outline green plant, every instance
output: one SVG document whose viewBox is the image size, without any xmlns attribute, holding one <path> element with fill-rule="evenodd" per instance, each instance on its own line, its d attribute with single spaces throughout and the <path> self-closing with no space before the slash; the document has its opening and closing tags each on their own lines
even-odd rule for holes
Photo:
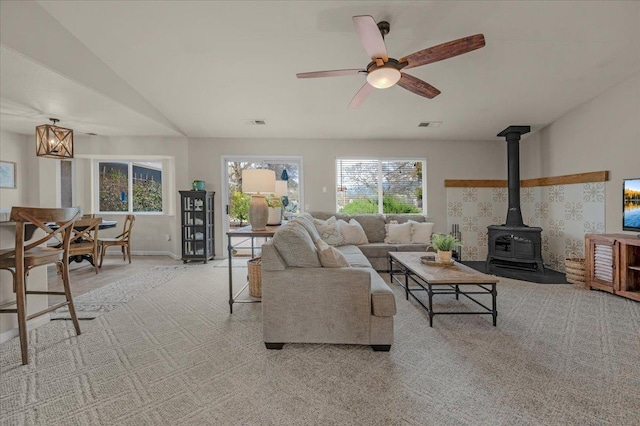
<svg viewBox="0 0 640 426">
<path fill-rule="evenodd" d="M 437 250 L 444 251 L 450 251 L 457 247 L 462 245 L 461 241 L 455 237 L 450 235 L 437 234 L 433 234 L 431 241 L 431 246 Z"/>
<path fill-rule="evenodd" d="M 240 221 L 240 226 L 242 226 L 244 221 L 248 219 L 249 208 L 251 199 L 250 196 L 241 192 L 235 192 L 233 195 L 230 206 L 229 215 L 230 217 Z"/>
<path fill-rule="evenodd" d="M 340 213 L 352 214 L 373 213 L 378 213 L 378 198 L 367 198 L 365 199 L 357 199 L 345 205 L 340 209 Z M 385 195 L 383 198 L 383 212 L 386 214 L 417 213 L 421 213 L 420 209 L 413 205 L 405 202 L 400 201 L 392 195 Z"/>
<path fill-rule="evenodd" d="M 283 207 L 282 201 L 280 197 L 276 197 L 275 195 L 268 195 L 266 198 L 267 205 L 272 208 L 279 207 Z"/>
</svg>

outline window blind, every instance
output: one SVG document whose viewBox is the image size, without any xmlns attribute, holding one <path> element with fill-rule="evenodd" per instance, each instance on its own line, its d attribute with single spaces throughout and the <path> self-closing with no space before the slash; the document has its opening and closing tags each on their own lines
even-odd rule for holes
<svg viewBox="0 0 640 426">
<path fill-rule="evenodd" d="M 354 159 L 336 159 L 336 211 L 348 213 L 422 213 L 422 197 L 423 177 L 422 170 L 423 160 Z"/>
</svg>

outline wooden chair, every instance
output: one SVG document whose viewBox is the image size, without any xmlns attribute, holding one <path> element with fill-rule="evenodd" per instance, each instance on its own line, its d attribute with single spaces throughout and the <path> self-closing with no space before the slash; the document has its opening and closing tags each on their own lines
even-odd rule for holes
<svg viewBox="0 0 640 426">
<path fill-rule="evenodd" d="M 131 262 L 131 248 L 130 244 L 131 230 L 135 221 L 135 215 L 127 215 L 125 219 L 123 230 L 121 234 L 113 238 L 98 238 L 100 249 L 100 262 L 99 267 L 102 267 L 105 252 L 107 247 L 112 246 L 121 246 L 123 261 L 125 260 L 125 248 L 130 264 Z"/>
<path fill-rule="evenodd" d="M 81 334 L 79 325 L 72 299 L 69 282 L 68 263 L 69 254 L 68 250 L 72 234 L 71 230 L 75 220 L 80 216 L 80 210 L 76 208 L 64 208 L 58 209 L 23 207 L 13 207 L 10 216 L 10 220 L 16 223 L 15 236 L 15 247 L 11 249 L 0 250 L 0 268 L 10 271 L 13 276 L 13 289 L 16 294 L 16 301 L 0 305 L 0 313 L 17 313 L 23 365 L 28 364 L 28 346 L 27 321 L 68 304 L 77 336 Z M 27 275 L 32 268 L 53 263 L 58 264 L 61 268 L 64 287 L 64 292 L 36 291 L 28 291 L 27 286 Z M 66 301 L 59 303 L 44 310 L 26 315 L 26 298 L 28 294 L 47 295 L 66 295 Z M 30 236 L 25 237 L 25 225 L 35 225 L 47 234 L 33 242 L 28 243 Z M 57 239 L 61 243 L 59 247 L 41 246 L 53 238 Z M 59 226 L 54 230 L 45 224 L 54 222 Z M 5 309 L 11 305 L 16 305 L 15 309 Z"/>
<path fill-rule="evenodd" d="M 72 229 L 71 241 L 69 245 L 69 256 L 91 256 L 91 262 L 95 269 L 95 273 L 98 274 L 98 234 L 99 226 L 102 222 L 102 218 L 83 218 L 76 221 Z"/>
</svg>

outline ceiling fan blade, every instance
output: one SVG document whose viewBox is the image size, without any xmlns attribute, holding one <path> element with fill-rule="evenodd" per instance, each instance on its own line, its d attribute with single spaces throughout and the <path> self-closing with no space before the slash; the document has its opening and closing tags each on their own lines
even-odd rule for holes
<svg viewBox="0 0 640 426">
<path fill-rule="evenodd" d="M 481 48 L 485 45 L 485 40 L 483 34 L 479 34 L 462 38 L 438 45 L 419 51 L 400 59 L 400 62 L 408 61 L 408 64 L 405 69 L 412 68 L 439 61 L 460 55 Z"/>
<path fill-rule="evenodd" d="M 431 99 L 435 97 L 441 93 L 439 90 L 424 81 L 405 73 L 402 73 L 401 77 L 397 84 L 398 85 L 403 88 L 421 96 Z"/>
<path fill-rule="evenodd" d="M 388 56 L 386 47 L 380 31 L 373 17 L 368 15 L 362 15 L 360 16 L 355 16 L 352 18 L 362 45 L 369 56 L 373 60 L 378 58 L 382 58 L 384 62 L 388 62 Z"/>
<path fill-rule="evenodd" d="M 296 74 L 297 78 L 308 78 L 331 77 L 353 75 L 364 73 L 366 74 L 366 70 L 362 69 L 344 69 L 342 70 L 333 70 L 312 72 L 300 73 Z"/>
<path fill-rule="evenodd" d="M 350 103 L 348 107 L 350 109 L 354 109 L 360 106 L 366 99 L 369 95 L 375 88 L 368 83 L 365 83 L 359 90 L 354 97 Z"/>
</svg>

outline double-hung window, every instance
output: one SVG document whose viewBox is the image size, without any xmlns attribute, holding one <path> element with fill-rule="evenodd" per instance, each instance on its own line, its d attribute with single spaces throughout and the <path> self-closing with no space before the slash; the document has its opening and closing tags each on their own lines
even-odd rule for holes
<svg viewBox="0 0 640 426">
<path fill-rule="evenodd" d="M 98 212 L 103 213 L 121 212 L 132 213 L 163 213 L 163 173 L 161 161 L 96 161 L 98 194 Z"/>
<path fill-rule="evenodd" d="M 425 159 L 378 159 L 338 158 L 336 162 L 336 193 L 337 211 L 348 214 L 363 213 L 426 213 L 426 203 L 423 198 L 426 191 Z"/>
</svg>

